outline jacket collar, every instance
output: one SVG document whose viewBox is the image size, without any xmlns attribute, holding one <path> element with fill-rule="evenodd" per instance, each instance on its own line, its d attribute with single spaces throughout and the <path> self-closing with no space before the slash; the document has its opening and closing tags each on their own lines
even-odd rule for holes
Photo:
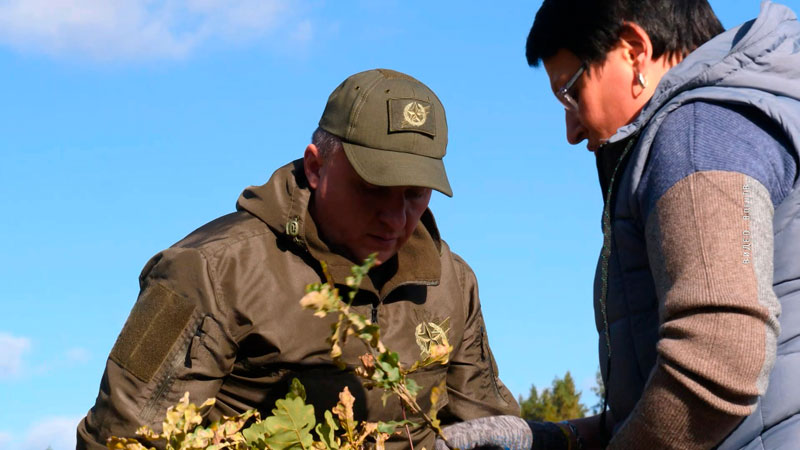
<svg viewBox="0 0 800 450">
<path fill-rule="evenodd" d="M 304 174 L 303 160 L 299 159 L 276 170 L 267 183 L 261 186 L 250 186 L 243 191 L 237 202 L 237 210 L 243 210 L 257 217 L 272 229 L 279 238 L 292 243 L 299 252 L 307 253 L 317 261 L 324 261 L 335 282 L 342 283 L 350 274 L 350 268 L 357 263 L 332 250 L 320 238 L 317 227 L 308 211 L 311 192 Z M 361 289 L 368 290 L 383 298 L 396 287 L 407 284 L 438 285 L 441 274 L 440 256 L 442 243 L 431 210 L 426 210 L 412 235 L 396 256 L 370 271 L 370 277 L 362 283 Z"/>
</svg>

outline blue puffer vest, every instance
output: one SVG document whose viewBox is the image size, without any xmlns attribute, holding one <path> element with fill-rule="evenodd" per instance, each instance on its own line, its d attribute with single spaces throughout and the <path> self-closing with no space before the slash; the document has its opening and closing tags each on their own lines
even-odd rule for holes
<svg viewBox="0 0 800 450">
<path fill-rule="evenodd" d="M 643 220 L 635 194 L 646 165 L 651 144 L 661 123 L 668 114 L 685 103 L 698 100 L 751 106 L 760 110 L 783 130 L 796 152 L 800 147 L 800 26 L 795 15 L 786 7 L 765 1 L 758 18 L 720 35 L 693 52 L 680 64 L 669 71 L 661 81 L 652 99 L 633 123 L 620 129 L 609 141 L 610 146 L 632 138 L 638 139 L 621 173 L 613 195 L 606 307 L 612 359 L 609 380 L 606 365 L 608 353 L 605 334 L 606 328 L 600 304 L 602 289 L 602 256 L 595 280 L 595 300 L 596 322 L 599 335 L 600 364 L 609 394 L 609 405 L 618 423 L 623 422 L 638 401 L 655 362 L 659 323 L 658 300 L 648 261 Z M 776 363 L 771 373 L 768 391 L 758 402 L 756 410 L 720 445 L 720 449 L 751 449 L 800 448 L 800 182 L 796 181 L 793 189 L 780 205 L 775 205 L 774 223 L 774 290 L 782 305 Z"/>
</svg>

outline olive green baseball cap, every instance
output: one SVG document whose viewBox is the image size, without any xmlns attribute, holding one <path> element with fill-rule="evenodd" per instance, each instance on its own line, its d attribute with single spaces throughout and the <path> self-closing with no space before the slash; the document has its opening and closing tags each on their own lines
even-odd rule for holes
<svg viewBox="0 0 800 450">
<path fill-rule="evenodd" d="M 320 128 L 340 138 L 349 162 L 360 177 L 369 183 L 379 186 L 415 186 L 432 188 L 452 197 L 452 192 L 442 160 L 446 153 L 447 139 L 447 126 L 444 108 L 436 95 L 425 85 L 411 76 L 388 69 L 375 69 L 352 75 L 342 82 L 331 94 L 319 123 Z"/>
</svg>

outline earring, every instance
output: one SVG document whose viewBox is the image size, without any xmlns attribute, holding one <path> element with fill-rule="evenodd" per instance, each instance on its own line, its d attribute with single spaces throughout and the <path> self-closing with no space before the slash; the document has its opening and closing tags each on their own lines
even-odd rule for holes
<svg viewBox="0 0 800 450">
<path fill-rule="evenodd" d="M 647 81 L 643 74 L 640 72 L 638 72 L 637 75 L 637 81 L 643 89 L 647 87 Z"/>
</svg>

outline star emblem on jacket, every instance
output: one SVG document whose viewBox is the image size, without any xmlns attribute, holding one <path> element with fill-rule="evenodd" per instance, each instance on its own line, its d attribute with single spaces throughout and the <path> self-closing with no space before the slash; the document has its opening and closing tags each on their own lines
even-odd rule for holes
<svg viewBox="0 0 800 450">
<path fill-rule="evenodd" d="M 416 342 L 420 350 L 420 355 L 421 359 L 435 359 L 442 356 L 443 353 L 447 354 L 451 349 L 447 335 L 449 331 L 449 318 L 438 324 L 434 322 L 422 322 L 417 325 L 415 331 Z"/>
</svg>

